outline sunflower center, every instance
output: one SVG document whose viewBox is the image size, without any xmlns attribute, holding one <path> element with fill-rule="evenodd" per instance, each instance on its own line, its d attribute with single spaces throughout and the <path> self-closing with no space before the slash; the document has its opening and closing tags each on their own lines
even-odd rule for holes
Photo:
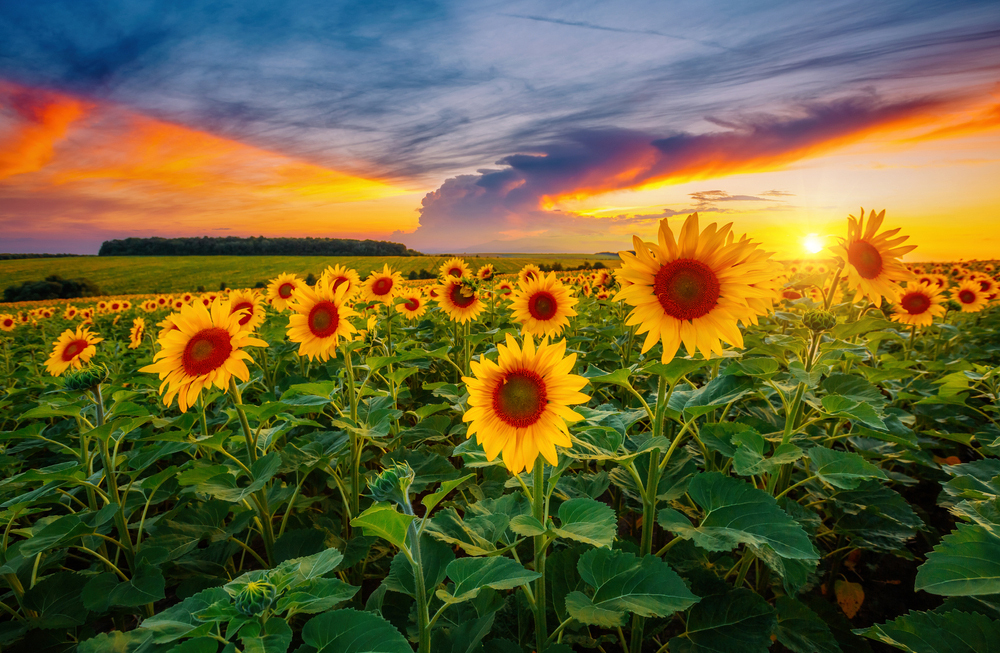
<svg viewBox="0 0 1000 653">
<path fill-rule="evenodd" d="M 62 358 L 64 362 L 71 361 L 81 354 L 89 345 L 88 341 L 79 339 L 71 342 L 65 347 L 62 353 Z"/>
<path fill-rule="evenodd" d="M 278 290 L 278 294 L 281 298 L 286 299 L 291 297 L 294 290 L 294 284 L 286 282 L 279 286 Z"/>
<path fill-rule="evenodd" d="M 528 309 L 531 316 L 537 320 L 550 320 L 557 314 L 557 302 L 554 296 L 545 290 L 534 294 L 529 298 L 528 305 Z"/>
<path fill-rule="evenodd" d="M 963 290 L 958 293 L 958 297 L 961 302 L 965 304 L 970 304 L 975 303 L 976 295 L 973 291 L 969 290 Z"/>
<path fill-rule="evenodd" d="M 447 274 L 450 276 L 461 277 L 462 275 L 462 269 L 457 267 L 453 267 L 448 270 Z"/>
<path fill-rule="evenodd" d="M 710 267 L 699 261 L 692 259 L 679 259 L 661 266 L 654 279 L 653 290 L 666 314 L 680 320 L 692 320 L 706 315 L 717 305 L 720 294 L 720 284 L 717 277 Z"/>
<path fill-rule="evenodd" d="M 498 417 L 507 424 L 516 428 L 523 428 L 535 424 L 544 412 L 547 404 L 547 395 L 544 380 L 536 373 L 525 369 L 508 373 L 494 391 L 493 398 L 493 408 Z"/>
<path fill-rule="evenodd" d="M 411 311 L 415 311 L 419 309 L 420 305 L 420 301 L 415 298 L 411 298 L 406 300 L 404 304 L 405 309 Z"/>
<path fill-rule="evenodd" d="M 464 287 L 462 283 L 453 283 L 449 294 L 452 301 L 458 308 L 465 308 L 470 306 L 475 302 L 476 298 L 474 294 L 467 296 L 462 292 Z"/>
<path fill-rule="evenodd" d="M 342 284 L 348 280 L 348 278 L 344 276 L 339 276 L 334 280 L 333 284 L 332 289 L 335 290 Z"/>
<path fill-rule="evenodd" d="M 247 314 L 239 319 L 239 324 L 242 326 L 247 324 L 253 316 L 253 304 L 247 301 L 243 301 L 233 306 L 230 313 L 235 313 L 241 310 L 247 310 Z"/>
<path fill-rule="evenodd" d="M 217 327 L 212 327 L 200 331 L 189 340 L 182 355 L 182 363 L 186 373 L 190 376 L 199 376 L 210 373 L 224 364 L 233 350 L 230 334 L 227 330 Z"/>
<path fill-rule="evenodd" d="M 379 296 L 388 294 L 392 288 L 393 284 L 393 280 L 389 277 L 380 277 L 372 284 L 372 291 L 374 294 Z"/>
<path fill-rule="evenodd" d="M 912 315 L 918 315 L 923 313 L 928 310 L 931 305 L 931 301 L 929 297 L 922 293 L 915 292 L 905 294 L 901 299 L 900 304 L 902 308 Z"/>
<path fill-rule="evenodd" d="M 856 241 L 849 246 L 848 253 L 848 260 L 857 270 L 860 276 L 865 279 L 874 279 L 880 274 L 883 268 L 882 257 L 877 248 L 865 241 Z"/>
<path fill-rule="evenodd" d="M 325 338 L 331 336 L 336 332 L 339 325 L 339 316 L 337 308 L 332 302 L 326 301 L 321 301 L 314 306 L 310 311 L 308 318 L 308 326 L 313 335 L 319 338 Z"/>
<path fill-rule="evenodd" d="M 14 322 L 14 321 L 10 318 L 6 318 L 3 323 L 5 327 L 13 326 Z"/>
</svg>

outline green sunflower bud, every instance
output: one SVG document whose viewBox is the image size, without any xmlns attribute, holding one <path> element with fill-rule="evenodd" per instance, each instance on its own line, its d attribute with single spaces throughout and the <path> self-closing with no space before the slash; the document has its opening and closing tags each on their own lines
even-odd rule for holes
<svg viewBox="0 0 1000 653">
<path fill-rule="evenodd" d="M 415 471 L 405 462 L 395 463 L 391 466 L 386 468 L 374 478 L 369 480 L 369 494 L 377 501 L 393 501 L 407 509 L 410 505 L 408 490 L 415 477 Z"/>
<path fill-rule="evenodd" d="M 961 305 L 957 302 L 953 300 L 949 300 L 944 304 L 948 312 L 960 312 L 962 309 Z"/>
<path fill-rule="evenodd" d="M 816 333 L 831 329 L 837 323 L 836 317 L 832 312 L 821 310 L 810 310 L 805 313 L 803 317 L 803 324 Z"/>
<path fill-rule="evenodd" d="M 108 368 L 102 364 L 100 365 L 93 365 L 77 370 L 72 371 L 66 375 L 64 383 L 65 389 L 69 391 L 88 391 L 108 380 L 110 374 Z"/>
<path fill-rule="evenodd" d="M 256 616 L 262 614 L 271 607 L 275 600 L 277 592 L 274 585 L 265 581 L 251 581 L 238 593 L 235 599 L 235 607 L 241 613 L 247 616 Z"/>
</svg>

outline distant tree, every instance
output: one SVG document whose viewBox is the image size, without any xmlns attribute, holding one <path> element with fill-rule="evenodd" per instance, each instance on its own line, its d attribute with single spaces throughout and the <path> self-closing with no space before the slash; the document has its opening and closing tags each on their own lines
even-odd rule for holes
<svg viewBox="0 0 1000 653">
<path fill-rule="evenodd" d="M 414 269 L 409 272 L 407 276 L 408 281 L 409 280 L 415 280 L 419 279 L 419 275 L 417 271 Z"/>
<path fill-rule="evenodd" d="M 262 289 L 267 287 L 267 283 L 264 281 L 258 281 L 254 286 L 255 289 Z"/>
<path fill-rule="evenodd" d="M 219 290 L 222 291 L 228 290 L 227 289 L 227 284 L 225 281 L 221 281 L 223 282 L 220 282 Z"/>
<path fill-rule="evenodd" d="M 276 255 L 333 256 L 417 256 L 422 254 L 409 249 L 403 244 L 384 241 L 324 238 L 266 238 L 262 236 L 246 238 L 236 237 L 206 237 L 184 238 L 133 238 L 105 241 L 100 248 L 99 256 L 141 256 L 220 255 L 243 256 Z"/>
<path fill-rule="evenodd" d="M 206 287 L 203 285 L 198 285 L 196 291 L 199 292 L 206 292 Z"/>
<path fill-rule="evenodd" d="M 606 267 L 604 263 L 600 261 L 597 261 L 593 264 L 592 269 L 605 269 Z"/>
<path fill-rule="evenodd" d="M 65 279 L 58 275 L 52 275 L 41 281 L 28 281 L 8 287 L 4 291 L 4 302 L 35 301 L 53 299 L 63 299 L 96 296 L 103 294 L 96 284 L 85 278 Z"/>
<path fill-rule="evenodd" d="M 428 270 L 420 270 L 419 275 L 419 279 L 425 280 L 432 279 L 436 279 L 437 275 L 433 272 Z"/>
<path fill-rule="evenodd" d="M 313 273 L 309 273 L 306 278 L 305 283 L 310 286 L 315 286 L 317 280 L 314 274 Z"/>
</svg>

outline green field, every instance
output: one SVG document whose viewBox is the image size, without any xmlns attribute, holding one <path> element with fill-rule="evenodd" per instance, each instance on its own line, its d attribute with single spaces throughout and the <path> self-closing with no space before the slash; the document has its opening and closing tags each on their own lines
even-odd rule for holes
<svg viewBox="0 0 1000 653">
<path fill-rule="evenodd" d="M 39 280 L 54 274 L 67 278 L 86 278 L 96 283 L 107 294 L 137 294 L 194 291 L 200 285 L 210 290 L 217 289 L 223 281 L 230 288 L 250 287 L 286 271 L 304 276 L 310 273 L 319 275 L 326 266 L 340 263 L 356 269 L 364 277 L 373 269 L 386 263 L 406 275 L 412 270 L 429 270 L 434 272 L 448 258 L 441 256 L 413 257 L 331 257 L 275 256 L 250 257 L 236 256 L 103 257 L 94 257 L 0 260 L 0 289 L 25 281 Z M 558 262 L 568 267 L 601 260 L 605 265 L 616 266 L 616 259 L 605 256 L 592 256 L 557 254 L 522 254 L 512 259 L 510 255 L 474 257 L 464 257 L 474 270 L 487 263 L 493 263 L 499 273 L 516 272 L 527 263 L 550 264 Z"/>
</svg>

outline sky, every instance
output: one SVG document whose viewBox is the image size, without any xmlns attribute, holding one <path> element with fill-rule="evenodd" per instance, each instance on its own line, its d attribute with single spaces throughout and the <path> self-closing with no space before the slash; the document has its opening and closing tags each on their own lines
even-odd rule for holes
<svg viewBox="0 0 1000 653">
<path fill-rule="evenodd" d="M 886 209 L 886 226 L 902 228 L 918 246 L 910 261 L 1000 258 L 1000 2 L 955 0 L 905 2 L 840 0 L 617 2 L 310 1 L 0 0 L 0 252 L 96 253 L 104 239 L 156 236 L 314 236 L 392 240 L 424 252 L 597 252 L 630 249 L 632 234 L 653 241 L 661 218 L 674 227 L 695 210 L 704 222 L 730 223 L 783 258 L 805 257 L 804 240 L 810 233 L 831 244 L 846 233 L 847 215 Z"/>
</svg>

